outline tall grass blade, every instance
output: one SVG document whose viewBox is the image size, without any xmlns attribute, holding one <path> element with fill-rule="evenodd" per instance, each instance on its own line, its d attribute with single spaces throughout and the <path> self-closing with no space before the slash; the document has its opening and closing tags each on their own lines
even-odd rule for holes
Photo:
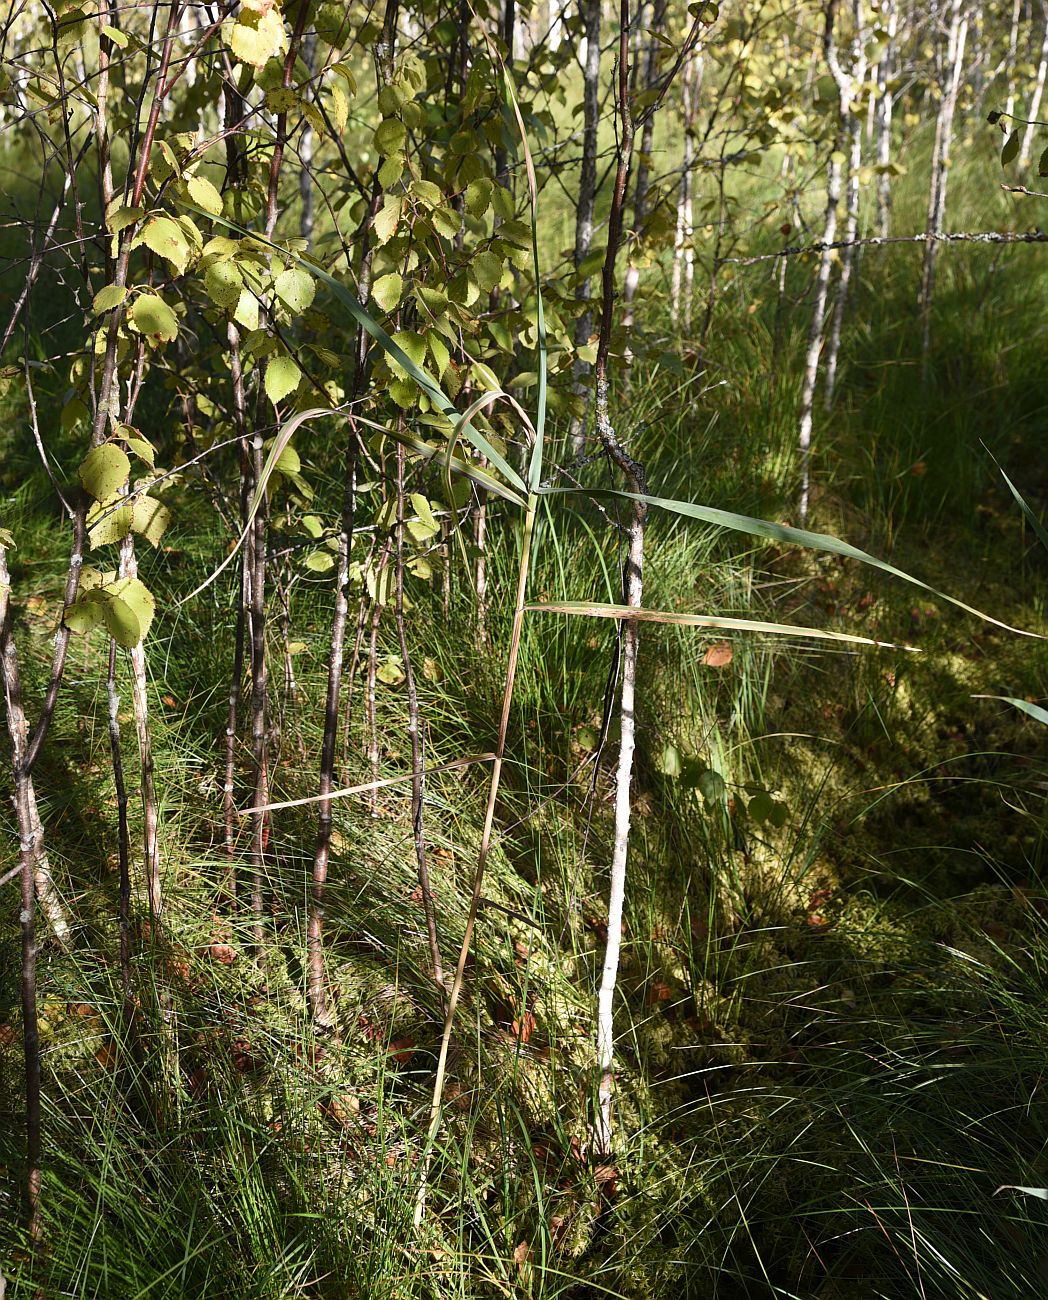
<svg viewBox="0 0 1048 1300">
<path fill-rule="evenodd" d="M 990 699 L 1008 703 L 1044 725 L 1048 726 L 1048 711 L 1040 706 L 1021 698 L 984 694 L 971 697 L 979 699 Z"/>
<path fill-rule="evenodd" d="M 616 489 L 542 488 L 542 494 L 609 496 L 644 502 L 657 508 L 718 527 L 855 560 L 894 576 L 935 596 L 984 621 L 1019 635 L 1042 639 L 1039 634 L 1012 626 L 950 595 L 879 558 L 829 534 L 816 533 L 732 512 L 678 500 L 633 493 Z"/>
<path fill-rule="evenodd" d="M 580 601 L 563 601 L 531 604 L 525 608 L 530 612 L 542 612 L 621 620 L 633 620 L 716 629 L 813 638 L 838 642 L 898 649 L 919 653 L 919 648 L 876 640 L 856 635 L 815 628 L 724 616 L 712 616 L 690 613 L 661 611 L 645 608 Z"/>
</svg>

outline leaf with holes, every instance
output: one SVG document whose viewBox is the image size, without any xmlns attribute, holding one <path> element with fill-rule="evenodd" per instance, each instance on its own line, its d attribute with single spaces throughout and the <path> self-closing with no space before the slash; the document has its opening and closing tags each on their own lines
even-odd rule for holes
<svg viewBox="0 0 1048 1300">
<path fill-rule="evenodd" d="M 154 339 L 167 342 L 172 341 L 177 337 L 178 325 L 174 311 L 157 294 L 145 293 L 136 298 L 130 313 L 133 324 L 139 332 Z"/>
<path fill-rule="evenodd" d="M 106 443 L 91 449 L 78 469 L 78 478 L 84 489 L 98 502 L 107 501 L 115 497 L 128 481 L 131 465 L 127 454 L 114 443 Z"/>
<path fill-rule="evenodd" d="M 307 272 L 297 267 L 293 267 L 282 272 L 275 280 L 274 287 L 277 295 L 286 306 L 294 313 L 304 312 L 312 304 L 315 294 L 315 281 Z"/>
<path fill-rule="evenodd" d="M 183 231 L 175 221 L 167 217 L 156 217 L 146 222 L 132 243 L 132 248 L 143 244 L 155 253 L 169 262 L 177 274 L 183 274 L 190 258 L 190 249 Z"/>
<path fill-rule="evenodd" d="M 140 495 L 135 498 L 132 508 L 131 529 L 146 540 L 155 548 L 159 547 L 162 538 L 171 521 L 171 513 L 164 504 L 152 497 Z"/>
<path fill-rule="evenodd" d="M 86 516 L 90 549 L 123 541 L 132 530 L 132 510 L 129 504 L 112 504 L 95 501 L 89 509 Z"/>
</svg>

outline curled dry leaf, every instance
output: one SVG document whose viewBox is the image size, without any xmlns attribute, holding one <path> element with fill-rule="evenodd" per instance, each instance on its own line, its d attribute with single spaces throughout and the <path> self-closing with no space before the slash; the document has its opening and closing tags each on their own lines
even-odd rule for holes
<svg viewBox="0 0 1048 1300">
<path fill-rule="evenodd" d="M 729 642 L 723 641 L 709 646 L 703 655 L 703 661 L 706 666 L 717 668 L 724 667 L 731 663 L 733 658 L 733 648 Z"/>
<path fill-rule="evenodd" d="M 410 1035 L 391 1041 L 388 1050 L 389 1054 L 399 1065 L 409 1065 L 414 1056 L 416 1045 L 415 1040 Z"/>
<path fill-rule="evenodd" d="M 536 1020 L 534 1014 L 529 1010 L 525 1010 L 522 1016 L 513 1020 L 513 1033 L 524 1044 L 528 1043 L 536 1026 Z"/>
<path fill-rule="evenodd" d="M 350 1093 L 332 1094 L 319 1103 L 320 1111 L 326 1119 L 337 1127 L 345 1129 L 352 1125 L 360 1111 L 360 1099 Z"/>
</svg>

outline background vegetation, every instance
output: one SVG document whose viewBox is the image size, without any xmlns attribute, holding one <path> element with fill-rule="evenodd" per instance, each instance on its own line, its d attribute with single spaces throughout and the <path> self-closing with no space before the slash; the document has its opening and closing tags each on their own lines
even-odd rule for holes
<svg viewBox="0 0 1048 1300">
<path fill-rule="evenodd" d="M 0 1271 L 9 1296 L 178 1297 L 997 1297 L 1038 1294 L 1048 1279 L 1044 697 L 1044 620 L 1044 257 L 1037 161 L 1048 33 L 1038 4 L 739 4 L 579 8 L 178 4 L 21 7 L 2 26 L 4 368 L 0 374 L 0 632 L 8 740 L 0 874 Z M 614 1041 L 601 1040 L 597 996 L 611 980 Z M 835 546 L 833 536 L 904 572 L 897 578 Z"/>
</svg>

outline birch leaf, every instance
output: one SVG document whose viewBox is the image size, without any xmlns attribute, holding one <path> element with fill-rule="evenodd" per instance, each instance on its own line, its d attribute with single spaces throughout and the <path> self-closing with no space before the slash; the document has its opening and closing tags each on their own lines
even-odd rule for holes
<svg viewBox="0 0 1048 1300">
<path fill-rule="evenodd" d="M 305 271 L 298 268 L 291 268 L 281 273 L 276 279 L 274 285 L 277 296 L 295 313 L 305 312 L 312 303 L 315 295 L 315 280 Z"/>
<path fill-rule="evenodd" d="M 265 381 L 265 392 L 274 405 L 280 402 L 296 389 L 301 379 L 301 370 L 292 358 L 285 356 L 277 356 L 270 359 L 266 368 Z"/>
<path fill-rule="evenodd" d="M 130 460 L 124 451 L 113 443 L 106 443 L 92 449 L 78 468 L 78 475 L 81 485 L 97 501 L 105 501 L 114 497 L 127 482 L 130 472 Z"/>
<path fill-rule="evenodd" d="M 131 309 L 131 317 L 134 324 L 141 333 L 161 341 L 172 341 L 177 337 L 178 325 L 175 314 L 168 304 L 156 294 L 146 293 L 137 297 Z"/>
<path fill-rule="evenodd" d="M 382 277 L 375 282 L 372 289 L 372 295 L 375 301 L 384 312 L 391 313 L 399 303 L 403 287 L 403 280 L 400 274 L 392 273 Z"/>
<path fill-rule="evenodd" d="M 133 614 L 139 629 L 139 639 L 144 639 L 148 634 L 155 612 L 155 600 L 152 594 L 139 578 L 124 578 L 117 581 L 108 588 L 114 599 L 119 599 Z"/>
<path fill-rule="evenodd" d="M 187 178 L 186 187 L 189 195 L 195 204 L 209 214 L 216 216 L 221 216 L 223 209 L 223 201 L 220 193 L 213 183 L 204 177 L 199 175 Z"/>
<path fill-rule="evenodd" d="M 86 521 L 88 529 L 88 538 L 91 549 L 120 542 L 129 534 L 132 528 L 132 508 L 126 504 L 115 506 L 96 501 L 87 512 Z"/>
<path fill-rule="evenodd" d="M 132 516 L 130 526 L 133 531 L 146 539 L 154 548 L 158 547 L 171 519 L 171 513 L 159 500 L 146 496 L 137 496 L 130 511 Z"/>
<path fill-rule="evenodd" d="M 157 254 L 169 262 L 178 274 L 184 273 L 190 256 L 189 246 L 182 230 L 173 220 L 167 217 L 156 217 L 146 223 L 133 242 L 133 247 L 143 244 Z"/>
<path fill-rule="evenodd" d="M 402 200 L 399 196 L 388 194 L 384 196 L 383 207 L 376 213 L 373 223 L 373 230 L 376 238 L 380 244 L 384 244 L 390 240 L 394 234 L 400 221 L 402 209 Z"/>
<path fill-rule="evenodd" d="M 93 302 L 93 311 L 96 316 L 111 310 L 117 306 L 123 301 L 127 294 L 127 287 L 111 284 L 103 287 L 95 296 Z"/>
<path fill-rule="evenodd" d="M 133 649 L 141 640 L 141 626 L 135 613 L 129 604 L 119 597 L 114 596 L 102 603 L 102 614 L 105 625 L 112 638 L 124 649 Z"/>
</svg>

